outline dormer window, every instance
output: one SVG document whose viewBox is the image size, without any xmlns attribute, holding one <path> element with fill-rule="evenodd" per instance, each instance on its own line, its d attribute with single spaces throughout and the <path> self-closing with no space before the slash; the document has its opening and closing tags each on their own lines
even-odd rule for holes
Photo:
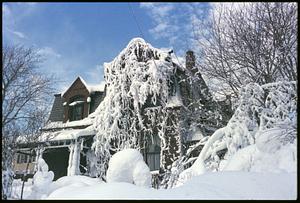
<svg viewBox="0 0 300 203">
<path fill-rule="evenodd" d="M 72 97 L 69 101 L 69 121 L 74 121 L 83 119 L 84 114 L 84 97 L 79 95 Z"/>
</svg>

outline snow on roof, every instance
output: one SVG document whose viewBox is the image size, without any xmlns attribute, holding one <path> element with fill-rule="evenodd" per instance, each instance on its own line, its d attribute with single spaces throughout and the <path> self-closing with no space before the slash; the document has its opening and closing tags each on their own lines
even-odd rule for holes
<svg viewBox="0 0 300 203">
<path fill-rule="evenodd" d="M 60 121 L 61 122 L 51 122 L 47 124 L 46 125 L 43 129 L 45 130 L 49 129 L 58 128 L 63 128 L 72 127 L 85 126 L 92 125 L 92 118 L 94 118 L 90 116 L 88 117 L 87 117 L 81 120 L 68 122 L 64 123 Z"/>
<path fill-rule="evenodd" d="M 105 86 L 106 82 L 104 81 L 103 80 L 100 84 L 94 85 L 86 84 L 86 86 L 88 90 L 90 93 L 99 91 L 100 92 L 104 92 L 105 88 Z"/>
<path fill-rule="evenodd" d="M 19 143 L 24 143 L 28 142 L 28 137 L 21 135 L 22 136 L 18 136 L 16 139 L 16 142 Z"/>
<path fill-rule="evenodd" d="M 185 59 L 185 57 L 176 56 L 173 52 L 173 54 L 171 54 L 171 59 L 173 63 L 174 63 L 183 71 L 186 69 L 185 64 L 186 64 Z"/>
<path fill-rule="evenodd" d="M 104 91 L 106 82 L 105 81 L 101 81 L 101 83 L 99 84 L 93 84 L 93 85 L 86 83 L 84 79 L 80 76 L 79 77 L 79 78 L 85 86 L 89 92 L 90 93 L 98 91 L 102 92 Z"/>
<path fill-rule="evenodd" d="M 40 142 L 48 141 L 67 140 L 71 140 L 76 139 L 79 137 L 86 136 L 95 135 L 95 131 L 93 127 L 94 126 L 90 126 L 84 129 L 63 129 L 58 131 L 52 132 L 46 131 L 48 132 L 43 132 L 39 139 Z"/>
<path fill-rule="evenodd" d="M 83 84 L 87 89 L 90 92 L 88 93 L 98 92 L 96 91 L 103 92 L 104 92 L 105 88 L 106 81 L 105 83 L 105 81 L 101 81 L 100 84 L 87 84 L 84 79 L 80 76 L 78 76 L 78 77 Z M 70 85 L 66 90 L 61 93 L 61 95 L 64 95 L 70 88 L 73 85 Z M 78 79 L 76 77 L 76 80 L 75 81 Z M 72 83 L 73 84 L 75 82 Z"/>
<path fill-rule="evenodd" d="M 59 131 L 53 132 L 43 132 L 41 136 L 39 137 L 39 141 L 41 142 L 48 141 L 65 140 L 75 139 L 76 138 L 76 134 L 80 131 L 82 130 L 80 129 L 64 129 Z"/>
</svg>

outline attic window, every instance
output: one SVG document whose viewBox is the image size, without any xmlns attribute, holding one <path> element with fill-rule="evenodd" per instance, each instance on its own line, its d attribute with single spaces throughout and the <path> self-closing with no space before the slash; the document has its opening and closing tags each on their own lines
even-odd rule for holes
<svg viewBox="0 0 300 203">
<path fill-rule="evenodd" d="M 74 121 L 83 119 L 84 105 L 84 97 L 82 96 L 74 96 L 76 97 L 72 97 L 69 101 L 69 121 Z"/>
</svg>

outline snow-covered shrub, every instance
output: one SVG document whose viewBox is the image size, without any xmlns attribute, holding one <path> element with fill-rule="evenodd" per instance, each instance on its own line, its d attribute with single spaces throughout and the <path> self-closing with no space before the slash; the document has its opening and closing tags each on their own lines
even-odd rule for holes
<svg viewBox="0 0 300 203">
<path fill-rule="evenodd" d="M 231 160 L 231 165 L 236 164 L 231 159 L 238 151 L 248 146 L 255 144 L 259 151 L 272 153 L 277 151 L 282 147 L 295 142 L 296 136 L 297 95 L 296 82 L 278 82 L 260 86 L 254 83 L 251 83 L 241 89 L 239 102 L 234 114 L 225 127 L 217 130 L 208 140 L 194 164 L 189 168 L 180 174 L 177 185 L 189 179 L 193 176 L 198 175 L 207 170 L 215 171 L 220 170 L 226 165 L 226 160 Z M 250 167 L 249 158 L 249 154 L 240 152 L 240 157 L 246 156 L 243 161 L 238 168 L 246 169 Z M 228 149 L 224 157 L 225 160 L 221 160 L 217 153 L 217 151 Z"/>
<path fill-rule="evenodd" d="M 296 139 L 295 142 L 282 145 L 275 144 L 281 147 L 273 147 L 274 143 L 270 142 L 266 142 L 265 145 L 266 150 L 261 151 L 259 147 L 255 144 L 248 146 L 240 150 L 229 159 L 221 170 L 240 171 L 265 172 L 295 172 L 296 174 L 297 168 L 297 150 Z M 275 130 L 271 133 L 276 134 L 281 133 L 280 131 Z M 271 151 L 267 150 L 271 149 Z"/>
<path fill-rule="evenodd" d="M 39 199 L 47 197 L 48 194 L 50 189 L 50 186 L 52 182 L 54 177 L 54 173 L 52 171 L 48 171 L 49 169 L 47 163 L 41 157 L 40 159 L 39 157 L 37 165 L 38 164 L 37 172 L 34 174 L 33 179 L 32 193 L 31 194 L 29 197 L 29 199 Z"/>
<path fill-rule="evenodd" d="M 110 160 L 109 162 L 109 166 L 107 172 L 107 182 L 125 182 L 132 183 L 139 186 L 150 187 L 151 185 L 151 175 L 149 167 L 146 164 L 143 159 L 143 157 L 138 150 L 134 149 L 127 149 L 120 151 L 113 155 Z"/>
<path fill-rule="evenodd" d="M 106 95 L 104 99 L 96 110 L 96 115 L 94 125 L 93 125 L 97 133 L 94 139 L 93 148 L 96 154 L 99 158 L 97 163 L 99 176 L 103 177 L 105 173 L 109 159 L 112 153 L 127 148 L 135 148 L 139 149 L 141 134 L 149 130 L 145 124 L 142 116 L 142 112 L 146 106 L 149 107 L 162 106 L 160 113 L 164 114 L 164 107 L 168 97 L 168 78 L 175 71 L 169 54 L 153 47 L 140 38 L 135 38 L 129 42 L 127 46 L 112 62 L 104 64 L 105 79 L 107 84 L 106 91 Z M 158 124 L 159 129 L 163 128 Z"/>
</svg>

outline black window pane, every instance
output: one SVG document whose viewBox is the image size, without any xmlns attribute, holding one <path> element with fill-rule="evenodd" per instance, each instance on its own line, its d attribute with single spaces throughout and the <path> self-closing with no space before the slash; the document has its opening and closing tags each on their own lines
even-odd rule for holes
<svg viewBox="0 0 300 203">
<path fill-rule="evenodd" d="M 21 155 L 19 153 L 17 156 L 17 163 L 20 163 L 21 159 Z"/>
</svg>

